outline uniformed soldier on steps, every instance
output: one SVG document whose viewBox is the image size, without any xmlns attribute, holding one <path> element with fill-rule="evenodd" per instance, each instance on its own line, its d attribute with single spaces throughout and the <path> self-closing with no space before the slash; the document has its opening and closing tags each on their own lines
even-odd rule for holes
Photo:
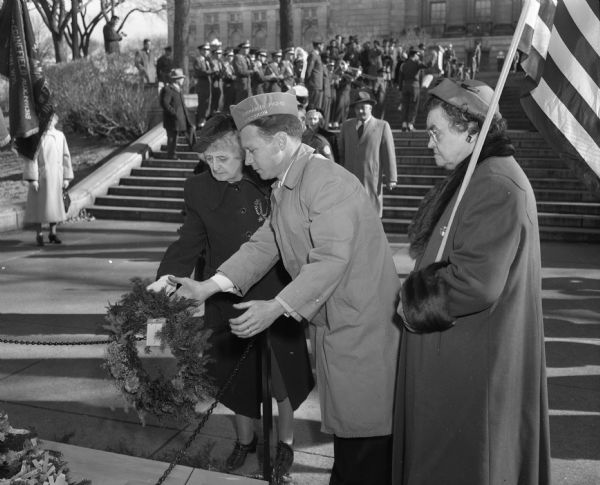
<svg viewBox="0 0 600 485">
<path fill-rule="evenodd" d="M 267 55 L 266 50 L 261 50 L 257 52 L 256 61 L 254 62 L 252 75 L 251 80 L 251 86 L 253 94 L 261 94 L 265 93 L 265 85 L 268 84 L 264 72 L 264 66 L 266 65 Z"/>
<path fill-rule="evenodd" d="M 211 87 L 212 75 L 213 71 L 210 56 L 210 45 L 207 43 L 198 47 L 199 53 L 194 62 L 193 70 L 196 81 L 196 90 L 198 101 L 198 105 L 196 115 L 196 128 L 202 128 L 210 111 Z"/>
<path fill-rule="evenodd" d="M 282 92 L 283 77 L 281 71 L 280 64 L 282 57 L 282 52 L 283 51 L 279 50 L 272 53 L 272 60 L 265 67 L 264 71 L 268 86 L 267 92 Z"/>
<path fill-rule="evenodd" d="M 215 112 L 223 110 L 223 103 L 222 94 L 223 82 L 222 80 L 224 67 L 222 57 L 222 48 L 216 45 L 213 49 L 211 57 L 212 70 L 211 83 L 211 95 L 210 112 L 211 116 Z"/>
<path fill-rule="evenodd" d="M 250 43 L 247 41 L 238 45 L 238 50 L 239 49 L 233 60 L 233 66 L 236 78 L 234 82 L 235 92 L 235 104 L 252 95 L 251 86 L 251 78 L 253 71 L 252 63 L 249 56 L 250 48 Z"/>
<path fill-rule="evenodd" d="M 235 103 L 235 78 L 236 78 L 233 65 L 234 51 L 231 49 L 226 52 L 225 60 L 224 58 L 223 63 L 222 79 L 223 87 L 223 111 L 228 112 L 231 105 Z"/>
</svg>

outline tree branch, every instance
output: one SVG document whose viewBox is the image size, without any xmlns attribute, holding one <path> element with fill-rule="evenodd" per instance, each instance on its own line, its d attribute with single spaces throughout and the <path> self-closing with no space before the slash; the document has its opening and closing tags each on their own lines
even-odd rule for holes
<svg viewBox="0 0 600 485">
<path fill-rule="evenodd" d="M 135 12 L 148 13 L 159 13 L 165 9 L 166 8 L 165 6 L 161 6 L 161 7 L 157 9 L 143 8 L 137 7 L 129 11 L 124 18 L 119 29 L 123 27 L 126 21 L 131 14 Z"/>
</svg>

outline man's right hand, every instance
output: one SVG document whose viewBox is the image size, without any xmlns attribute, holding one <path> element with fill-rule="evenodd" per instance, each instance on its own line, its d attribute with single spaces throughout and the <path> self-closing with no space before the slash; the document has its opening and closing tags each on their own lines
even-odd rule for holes
<svg viewBox="0 0 600 485">
<path fill-rule="evenodd" d="M 178 285 L 182 285 L 176 290 L 175 295 L 195 300 L 198 304 L 202 304 L 211 296 L 221 291 L 218 285 L 213 281 L 209 279 L 204 281 L 198 281 L 185 277 L 178 277 L 169 275 L 168 279 L 170 284 L 177 286 Z"/>
</svg>

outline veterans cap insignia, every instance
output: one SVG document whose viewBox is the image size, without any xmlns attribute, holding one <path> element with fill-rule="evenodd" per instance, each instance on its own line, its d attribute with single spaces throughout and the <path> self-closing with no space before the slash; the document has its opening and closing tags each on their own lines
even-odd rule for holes
<svg viewBox="0 0 600 485">
<path fill-rule="evenodd" d="M 298 112 L 297 105 L 297 100 L 294 95 L 287 93 L 276 93 L 260 94 L 246 98 L 236 105 L 232 105 L 230 109 L 232 117 L 233 117 L 237 128 L 240 130 L 257 119 L 276 114 L 288 114 L 296 116 Z"/>
</svg>

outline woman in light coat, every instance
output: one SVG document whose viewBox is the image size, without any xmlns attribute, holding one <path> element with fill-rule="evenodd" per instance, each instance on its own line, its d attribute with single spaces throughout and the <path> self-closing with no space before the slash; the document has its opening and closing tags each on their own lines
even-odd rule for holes
<svg viewBox="0 0 600 485">
<path fill-rule="evenodd" d="M 49 223 L 49 242 L 59 245 L 62 241 L 57 237 L 57 223 L 64 220 L 66 216 L 62 194 L 63 189 L 66 189 L 73 178 L 73 173 L 70 154 L 64 134 L 55 127 L 59 117 L 54 113 L 46 130 L 40 140 L 39 147 L 33 160 L 29 160 L 25 163 L 24 172 L 24 179 L 29 182 L 29 189 L 26 208 L 25 222 L 35 223 L 36 241 L 39 246 L 44 246 L 42 223 Z"/>
</svg>

